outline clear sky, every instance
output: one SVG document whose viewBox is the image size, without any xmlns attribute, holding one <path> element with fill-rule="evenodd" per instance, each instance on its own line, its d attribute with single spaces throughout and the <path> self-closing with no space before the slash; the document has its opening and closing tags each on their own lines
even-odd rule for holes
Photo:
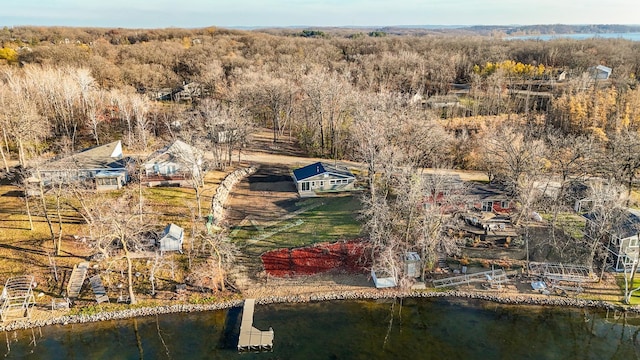
<svg viewBox="0 0 640 360">
<path fill-rule="evenodd" d="M 309 26 L 377 26 L 400 25 L 474 25 L 587 24 L 640 24 L 638 13 L 640 6 L 639 0 L 536 0 L 532 1 L 514 0 L 0 0 L 0 26 L 42 25 L 143 28 L 183 27 L 196 28 L 211 26 L 230 27 Z"/>
</svg>

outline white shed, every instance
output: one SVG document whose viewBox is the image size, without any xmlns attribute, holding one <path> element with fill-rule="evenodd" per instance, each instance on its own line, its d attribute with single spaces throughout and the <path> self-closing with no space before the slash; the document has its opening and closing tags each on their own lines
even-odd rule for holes
<svg viewBox="0 0 640 360">
<path fill-rule="evenodd" d="M 159 240 L 159 246 L 161 252 L 170 251 L 177 251 L 182 252 L 182 245 L 184 237 L 184 230 L 180 227 L 172 223 L 165 228 L 162 236 Z"/>
</svg>

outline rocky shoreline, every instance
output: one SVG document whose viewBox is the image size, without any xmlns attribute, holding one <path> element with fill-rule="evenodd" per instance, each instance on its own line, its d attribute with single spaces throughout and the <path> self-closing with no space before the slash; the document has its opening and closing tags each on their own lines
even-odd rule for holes
<svg viewBox="0 0 640 360">
<path fill-rule="evenodd" d="M 256 299 L 256 303 L 263 305 L 283 303 L 303 303 L 323 301 L 346 300 L 369 300 L 407 298 L 452 298 L 487 301 L 508 305 L 549 306 L 561 307 L 588 308 L 603 310 L 611 310 L 636 313 L 640 314 L 640 306 L 622 306 L 603 301 L 575 299 L 553 296 L 542 297 L 538 296 L 516 295 L 503 296 L 492 294 L 451 290 L 442 292 L 424 291 L 352 291 L 322 294 L 316 294 L 308 296 L 297 295 L 285 296 L 273 296 Z M 219 310 L 242 306 L 243 300 L 234 300 L 211 304 L 181 304 L 152 307 L 146 307 L 99 313 L 91 315 L 68 315 L 35 321 L 17 320 L 4 325 L 0 325 L 0 331 L 11 331 L 55 325 L 62 325 L 86 323 L 124 319 L 174 313 L 186 313 Z"/>
</svg>

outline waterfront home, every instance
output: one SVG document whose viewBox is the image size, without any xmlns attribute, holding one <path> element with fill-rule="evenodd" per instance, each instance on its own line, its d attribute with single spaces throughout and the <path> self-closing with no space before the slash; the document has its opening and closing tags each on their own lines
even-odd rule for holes
<svg viewBox="0 0 640 360">
<path fill-rule="evenodd" d="M 629 266 L 638 259 L 640 247 L 640 210 L 627 208 L 612 216 L 607 216 L 607 218 L 616 219 L 615 223 L 605 232 L 606 236 L 600 241 L 604 241 L 607 248 L 613 269 L 617 272 L 624 272 L 625 266 Z M 605 221 L 595 211 L 582 215 L 586 218 L 585 235 L 590 238 L 597 238 L 602 236 L 602 232 L 597 231 Z"/>
<path fill-rule="evenodd" d="M 511 213 L 515 208 L 515 203 L 511 200 L 506 191 L 497 186 L 481 184 L 475 184 L 467 190 L 474 209 L 483 212 L 492 212 L 498 214 L 502 214 Z"/>
<path fill-rule="evenodd" d="M 32 169 L 32 177 L 40 181 L 46 186 L 50 186 L 61 183 L 66 184 L 83 181 L 92 183 L 96 190 L 112 190 L 119 189 L 127 183 L 128 179 L 128 175 L 126 167 L 126 160 L 123 156 L 121 141 L 118 140 L 104 145 L 92 147 L 81 151 L 75 154 L 50 161 L 41 165 L 36 169 Z"/>
<path fill-rule="evenodd" d="M 142 181 L 149 186 L 179 186 L 188 184 L 194 178 L 199 178 L 202 174 L 203 155 L 200 150 L 180 140 L 177 140 L 172 143 L 158 150 L 149 156 L 143 165 L 144 169 L 144 175 Z"/>
<path fill-rule="evenodd" d="M 347 168 L 336 166 L 323 162 L 317 162 L 301 168 L 295 169 L 292 176 L 297 190 L 301 197 L 317 196 L 322 193 L 348 191 L 354 190 L 355 177 Z"/>
</svg>

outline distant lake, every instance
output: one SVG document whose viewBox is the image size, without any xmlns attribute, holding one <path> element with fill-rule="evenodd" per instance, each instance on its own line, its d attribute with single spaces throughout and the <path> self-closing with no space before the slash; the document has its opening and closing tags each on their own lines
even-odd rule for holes
<svg viewBox="0 0 640 360">
<path fill-rule="evenodd" d="M 273 352 L 238 354 L 236 349 L 241 313 L 239 308 L 207 312 L 163 315 L 100 323 L 45 327 L 37 329 L 0 333 L 0 355 L 7 359 L 216 359 L 233 360 L 320 359 L 361 359 L 371 360 L 404 359 L 426 360 L 459 359 L 587 360 L 616 359 L 627 360 L 640 358 L 640 318 L 586 309 L 542 307 L 508 306 L 479 301 L 435 298 L 374 301 L 340 301 L 298 304 L 279 304 L 256 306 L 253 326 L 263 330 L 273 327 L 275 334 Z"/>
<path fill-rule="evenodd" d="M 640 41 L 640 32 L 634 32 L 630 33 L 607 33 L 563 34 L 551 34 L 537 35 L 515 36 L 507 37 L 504 39 L 511 40 L 534 40 L 536 39 L 545 41 L 565 38 L 566 39 L 584 40 L 587 39 L 625 39 L 635 41 Z"/>
</svg>

